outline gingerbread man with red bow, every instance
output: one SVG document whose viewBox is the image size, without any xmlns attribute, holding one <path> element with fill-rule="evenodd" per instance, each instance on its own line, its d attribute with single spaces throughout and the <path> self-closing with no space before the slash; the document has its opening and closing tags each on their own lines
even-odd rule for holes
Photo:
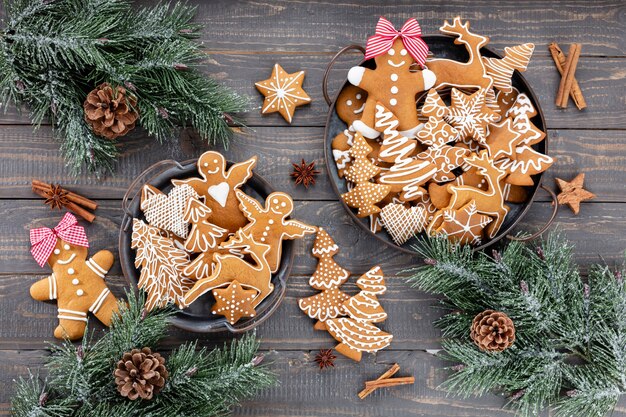
<svg viewBox="0 0 626 417">
<path fill-rule="evenodd" d="M 76 218 L 68 212 L 54 229 L 44 227 L 30 230 L 31 252 L 40 267 L 47 263 L 53 270 L 51 275 L 34 283 L 29 290 L 33 298 L 40 301 L 57 300 L 59 324 L 54 331 L 54 336 L 59 339 L 66 338 L 72 340 L 80 339 L 84 334 L 87 323 L 87 316 L 90 312 L 108 327 L 111 323 L 112 315 L 118 312 L 118 301 L 109 289 L 104 279 L 114 260 L 112 252 L 105 250 L 99 251 L 92 258 L 87 259 L 89 244 L 83 227 L 78 226 Z"/>
<path fill-rule="evenodd" d="M 416 107 L 416 96 L 421 92 L 429 89 L 435 84 L 436 76 L 432 71 L 425 69 L 416 71 L 411 66 L 416 63 L 423 67 L 429 48 L 421 38 L 421 30 L 418 23 L 415 19 L 410 19 L 405 23 L 400 31 L 396 31 L 392 24 L 382 16 L 376 27 L 376 34 L 368 39 L 366 49 L 365 59 L 375 58 L 376 69 L 370 69 L 359 66 L 352 67 L 347 75 L 350 83 L 367 91 L 368 95 L 361 119 L 354 122 L 352 127 L 366 138 L 373 139 L 379 136 L 380 132 L 375 129 L 375 115 L 377 102 L 381 103 L 393 112 L 400 121 L 398 129 L 403 136 L 413 138 L 422 126 L 419 122 Z"/>
</svg>

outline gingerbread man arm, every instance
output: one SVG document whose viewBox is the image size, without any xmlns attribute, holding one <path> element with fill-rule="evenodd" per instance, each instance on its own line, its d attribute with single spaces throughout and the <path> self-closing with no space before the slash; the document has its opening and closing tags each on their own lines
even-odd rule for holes
<svg viewBox="0 0 626 417">
<path fill-rule="evenodd" d="M 428 90 L 434 86 L 436 82 L 437 77 L 433 71 L 427 69 L 423 69 L 422 71 L 411 72 L 409 73 L 414 79 L 413 85 L 418 87 L 423 86 L 422 90 L 418 88 L 417 93 Z"/>
<path fill-rule="evenodd" d="M 57 285 L 56 278 L 53 273 L 51 275 L 36 282 L 30 287 L 30 294 L 33 299 L 40 301 L 55 300 L 57 297 Z"/>
<path fill-rule="evenodd" d="M 374 71 L 370 69 L 363 67 L 359 66 L 355 66 L 350 69 L 348 75 L 348 80 L 350 83 L 367 91 L 376 88 L 375 82 L 375 78 L 371 75 Z"/>
<path fill-rule="evenodd" d="M 202 179 L 196 178 L 191 178 L 182 180 L 178 179 L 172 179 L 172 184 L 176 186 L 178 186 L 186 184 L 190 186 L 195 190 L 197 190 L 199 186 L 200 186 L 206 182 Z M 202 172 L 201 175 L 203 175 Z"/>
<path fill-rule="evenodd" d="M 307 234 L 313 233 L 317 231 L 317 228 L 295 220 L 290 220 L 285 222 L 285 224 L 283 227 L 284 233 L 284 237 L 289 239 L 293 239 L 302 237 Z"/>
<path fill-rule="evenodd" d="M 247 181 L 252 175 L 252 170 L 257 162 L 257 158 L 258 157 L 254 156 L 246 161 L 239 163 L 233 165 L 228 172 L 226 176 L 228 182 L 232 178 L 236 178 L 241 176 L 240 182 L 236 184 L 233 184 L 233 188 L 239 186 Z"/>
<path fill-rule="evenodd" d="M 86 261 L 86 265 L 97 275 L 104 279 L 106 274 L 114 263 L 114 256 L 110 251 L 106 250 L 101 250 L 92 257 Z"/>
</svg>

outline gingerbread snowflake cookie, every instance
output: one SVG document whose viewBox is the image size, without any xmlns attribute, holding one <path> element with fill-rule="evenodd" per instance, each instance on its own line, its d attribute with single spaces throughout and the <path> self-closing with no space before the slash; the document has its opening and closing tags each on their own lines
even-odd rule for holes
<svg viewBox="0 0 626 417">
<path fill-rule="evenodd" d="M 290 74 L 285 71 L 279 64 L 275 64 L 270 78 L 266 80 L 255 83 L 257 90 L 265 97 L 262 109 L 262 114 L 268 114 L 278 112 L 288 123 L 292 122 L 293 117 L 296 107 L 310 103 L 311 99 L 303 89 L 302 85 L 305 75 L 305 70 Z"/>
</svg>

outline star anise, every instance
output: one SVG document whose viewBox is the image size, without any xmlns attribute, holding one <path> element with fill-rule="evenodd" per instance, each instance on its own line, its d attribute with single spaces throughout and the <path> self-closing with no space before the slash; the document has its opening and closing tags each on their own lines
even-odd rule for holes
<svg viewBox="0 0 626 417">
<path fill-rule="evenodd" d="M 309 185 L 315 185 L 315 177 L 321 172 L 315 169 L 315 161 L 307 164 L 303 158 L 300 164 L 294 163 L 292 164 L 294 169 L 291 175 L 295 180 L 295 185 L 302 184 L 308 189 Z"/>
<path fill-rule="evenodd" d="M 318 364 L 320 369 L 326 369 L 324 368 L 334 367 L 334 361 L 336 358 L 331 349 L 321 349 L 317 355 L 315 356 L 315 360 Z"/>
<path fill-rule="evenodd" d="M 70 202 L 67 198 L 68 191 L 64 190 L 60 185 L 56 184 L 57 185 L 51 185 L 49 189 L 44 192 L 46 198 L 44 203 L 52 209 L 56 208 L 60 209 L 66 206 Z"/>
</svg>

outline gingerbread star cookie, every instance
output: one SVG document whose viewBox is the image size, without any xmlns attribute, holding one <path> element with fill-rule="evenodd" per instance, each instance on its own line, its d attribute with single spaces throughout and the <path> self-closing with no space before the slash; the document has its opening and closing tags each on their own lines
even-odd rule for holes
<svg viewBox="0 0 626 417">
<path fill-rule="evenodd" d="M 305 75 L 305 70 L 290 74 L 286 72 L 279 64 L 275 64 L 270 78 L 266 80 L 255 83 L 257 90 L 266 97 L 262 109 L 262 114 L 268 114 L 278 112 L 287 122 L 291 123 L 296 107 L 310 103 L 311 99 L 303 89 L 302 85 Z"/>
<path fill-rule="evenodd" d="M 562 205 L 567 204 L 576 216 L 579 212 L 581 202 L 595 198 L 595 194 L 588 191 L 583 188 L 585 174 L 582 173 L 577 175 L 574 179 L 569 182 L 563 180 L 559 178 L 555 179 L 559 188 L 561 191 L 557 197 L 558 199 L 558 203 Z"/>
<path fill-rule="evenodd" d="M 490 159 L 498 160 L 504 157 L 508 157 L 511 159 L 516 159 L 516 147 L 522 140 L 521 134 L 512 127 L 512 119 L 506 119 L 499 124 L 495 123 L 489 127 L 489 133 L 486 139 L 484 146 L 489 152 Z"/>
<path fill-rule="evenodd" d="M 225 158 L 219 152 L 209 151 L 201 155 L 197 164 L 198 170 L 202 178 L 192 178 L 181 180 L 171 180 L 174 185 L 188 184 L 204 199 L 204 203 L 212 212 L 212 220 L 214 224 L 232 233 L 247 224 L 247 219 L 239 209 L 239 203 L 234 192 L 245 183 L 252 175 L 252 170 L 258 161 L 256 156 L 246 161 L 234 164 L 227 171 Z"/>
<path fill-rule="evenodd" d="M 245 290 L 238 281 L 234 280 L 226 288 L 213 290 L 213 295 L 215 299 L 215 303 L 211 310 L 213 315 L 221 315 L 225 317 L 230 324 L 234 324 L 244 317 L 254 317 L 256 313 L 255 309 L 253 305 L 253 301 L 257 294 L 256 290 Z"/>
</svg>

